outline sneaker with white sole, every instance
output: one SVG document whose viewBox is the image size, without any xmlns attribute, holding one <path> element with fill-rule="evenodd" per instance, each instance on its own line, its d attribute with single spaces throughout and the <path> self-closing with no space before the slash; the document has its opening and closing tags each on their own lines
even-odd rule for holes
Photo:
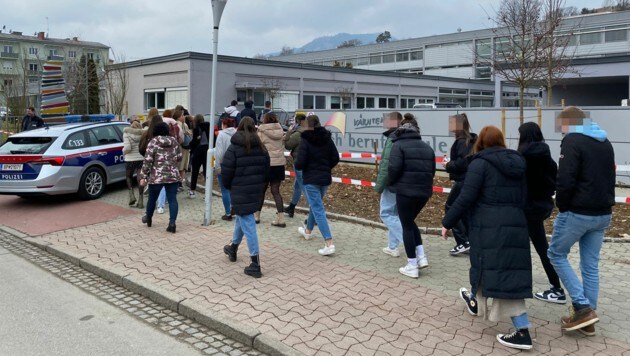
<svg viewBox="0 0 630 356">
<path fill-rule="evenodd" d="M 468 244 L 459 244 L 449 251 L 452 256 L 456 256 L 460 254 L 468 253 L 470 249 L 470 245 Z"/>
<path fill-rule="evenodd" d="M 419 269 L 417 265 L 415 265 L 407 264 L 406 266 L 399 268 L 399 272 L 404 275 L 413 278 L 418 278 L 419 276 Z"/>
<path fill-rule="evenodd" d="M 422 256 L 418 258 L 418 268 L 421 269 L 425 268 L 429 266 L 428 261 L 426 257 L 427 256 Z"/>
<path fill-rule="evenodd" d="M 517 330 L 510 334 L 500 334 L 496 335 L 497 340 L 503 345 L 512 348 L 525 350 L 529 350 L 533 347 L 531 338 L 528 329 L 521 329 Z"/>
<path fill-rule="evenodd" d="M 158 207 L 157 209 L 157 213 L 160 214 L 164 214 L 164 208 L 162 207 Z"/>
<path fill-rule="evenodd" d="M 326 256 L 331 255 L 335 253 L 335 246 L 333 245 L 329 245 L 331 246 L 325 246 L 321 249 L 318 250 L 319 254 L 323 256 Z"/>
<path fill-rule="evenodd" d="M 196 198 L 196 194 L 195 191 L 189 191 L 188 193 L 188 197 L 191 199 L 195 199 Z"/>
<path fill-rule="evenodd" d="M 313 239 L 312 238 L 312 232 L 310 233 L 306 233 L 306 229 L 303 227 L 298 227 L 298 231 L 301 235 L 302 236 L 307 240 Z"/>
<path fill-rule="evenodd" d="M 393 257 L 399 257 L 400 255 L 399 249 L 398 248 L 392 249 L 388 248 L 390 247 L 386 247 L 382 249 L 383 253 L 384 253 Z"/>
<path fill-rule="evenodd" d="M 550 289 L 542 292 L 535 293 L 534 296 L 536 299 L 548 302 L 559 304 L 566 304 L 566 296 L 563 289 L 559 288 L 551 287 Z"/>
<path fill-rule="evenodd" d="M 465 288 L 460 288 L 459 291 L 460 298 L 466 303 L 467 310 L 471 315 L 476 316 L 478 315 L 478 307 L 477 302 L 475 298 L 471 298 L 470 292 Z"/>
</svg>

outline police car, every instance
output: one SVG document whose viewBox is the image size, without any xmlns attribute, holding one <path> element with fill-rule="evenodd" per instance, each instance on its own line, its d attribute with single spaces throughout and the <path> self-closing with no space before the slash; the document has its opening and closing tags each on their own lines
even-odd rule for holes
<svg viewBox="0 0 630 356">
<path fill-rule="evenodd" d="M 107 122 L 105 123 L 76 123 L 51 126 L 28 131 L 10 136 L 0 148 L 0 194 L 24 196 L 78 193 L 83 200 L 96 199 L 104 193 L 105 185 L 125 180 L 125 166 L 123 156 L 123 129 L 129 124 L 122 122 Z"/>
</svg>

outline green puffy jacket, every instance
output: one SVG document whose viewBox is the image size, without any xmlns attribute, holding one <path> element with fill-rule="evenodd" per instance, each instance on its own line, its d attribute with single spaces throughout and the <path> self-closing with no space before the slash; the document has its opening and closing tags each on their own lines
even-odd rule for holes
<svg viewBox="0 0 630 356">
<path fill-rule="evenodd" d="M 389 184 L 388 170 L 389 158 L 390 154 L 393 144 L 392 140 L 389 138 L 390 134 L 394 132 L 397 128 L 393 128 L 383 133 L 384 136 L 387 137 L 381 156 L 381 158 L 378 169 L 378 173 L 376 181 L 375 189 L 378 193 L 382 193 Z"/>
</svg>

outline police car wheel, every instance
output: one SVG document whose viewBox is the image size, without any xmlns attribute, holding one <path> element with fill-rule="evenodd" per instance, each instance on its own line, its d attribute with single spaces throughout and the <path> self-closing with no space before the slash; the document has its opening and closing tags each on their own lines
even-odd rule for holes
<svg viewBox="0 0 630 356">
<path fill-rule="evenodd" d="M 105 186 L 105 177 L 102 171 L 99 168 L 93 167 L 85 171 L 81 179 L 79 189 L 79 194 L 80 198 L 86 200 L 97 199 L 103 194 Z"/>
</svg>

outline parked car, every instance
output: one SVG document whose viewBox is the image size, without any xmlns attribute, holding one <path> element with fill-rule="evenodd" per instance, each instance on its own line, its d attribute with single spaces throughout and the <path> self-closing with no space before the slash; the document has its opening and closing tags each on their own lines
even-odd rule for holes
<svg viewBox="0 0 630 356">
<path fill-rule="evenodd" d="M 8 117 L 11 113 L 9 109 L 7 107 L 1 106 L 0 107 L 0 118 L 4 118 Z"/>
<path fill-rule="evenodd" d="M 123 129 L 129 124 L 122 122 L 108 122 L 104 123 L 76 123 L 51 126 L 28 131 L 10 136 L 0 148 L 0 194 L 24 196 L 78 193 L 81 198 L 86 200 L 99 198 L 105 190 L 105 185 L 125 180 L 125 167 L 123 155 Z"/>
</svg>

